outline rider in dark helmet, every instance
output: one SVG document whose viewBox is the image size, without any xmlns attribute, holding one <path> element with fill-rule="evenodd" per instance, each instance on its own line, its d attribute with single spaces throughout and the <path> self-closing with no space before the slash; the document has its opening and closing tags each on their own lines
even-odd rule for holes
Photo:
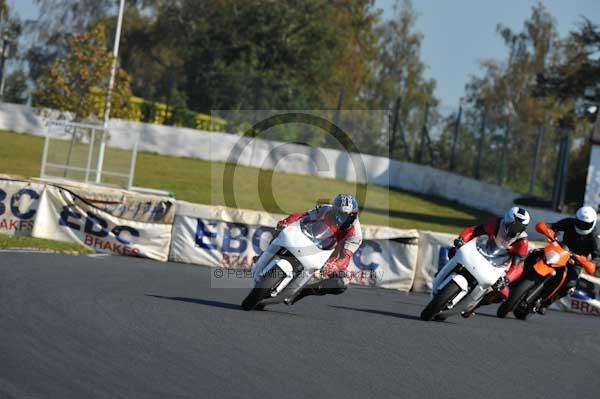
<svg viewBox="0 0 600 399">
<path fill-rule="evenodd" d="M 565 218 L 549 225 L 556 233 L 563 232 L 563 236 L 561 242 L 567 246 L 572 253 L 585 256 L 591 256 L 592 260 L 597 266 L 600 261 L 600 237 L 596 228 L 597 218 L 597 212 L 591 207 L 585 206 L 578 209 L 574 218 Z M 581 267 L 577 264 L 570 264 L 567 269 L 567 274 L 566 281 L 562 288 L 552 297 L 545 301 L 537 311 L 544 315 L 548 306 L 555 301 L 573 292 L 581 272 Z M 533 264 L 543 254 L 543 250 L 535 250 L 526 260 L 527 264 Z"/>
<path fill-rule="evenodd" d="M 303 288 L 292 301 L 285 303 L 290 305 L 309 295 L 341 294 L 346 290 L 350 280 L 344 276 L 344 272 L 348 267 L 353 255 L 362 243 L 362 233 L 358 215 L 358 201 L 350 194 L 339 194 L 334 199 L 332 204 L 320 205 L 308 211 L 295 213 L 282 220 L 277 224 L 277 228 L 281 229 L 301 219 L 306 218 L 313 220 L 323 220 L 330 226 L 338 244 L 330 257 L 321 270 L 320 276 L 315 277 L 318 281 Z"/>
</svg>

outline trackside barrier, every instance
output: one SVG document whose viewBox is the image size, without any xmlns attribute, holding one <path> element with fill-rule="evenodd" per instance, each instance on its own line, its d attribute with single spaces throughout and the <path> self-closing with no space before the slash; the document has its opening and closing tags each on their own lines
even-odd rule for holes
<svg viewBox="0 0 600 399">
<path fill-rule="evenodd" d="M 36 183 L 24 178 L 18 176 L 0 175 L 0 233 L 15 236 L 31 236 L 35 221 L 40 198 L 44 189 L 44 184 Z"/>
<path fill-rule="evenodd" d="M 437 270 L 438 265 L 440 248 L 444 246 L 446 247 L 451 246 L 456 235 L 426 231 L 419 231 L 418 266 L 415 275 L 415 280 L 411 291 L 420 292 L 430 292 L 432 288 L 433 278 Z"/>
<path fill-rule="evenodd" d="M 271 240 L 276 222 L 285 215 L 274 215 L 264 212 L 200 205 L 178 201 L 171 248 L 170 261 L 190 263 L 219 267 L 250 269 L 252 257 L 262 252 Z M 418 232 L 414 230 L 404 230 L 375 226 L 363 226 L 364 241 L 359 250 L 355 253 L 348 271 L 352 283 L 408 291 L 412 286 L 417 263 L 418 241 Z"/>
<path fill-rule="evenodd" d="M 580 277 L 576 291 L 571 295 L 566 296 L 553 304 L 551 307 L 552 309 L 588 315 L 595 316 L 600 316 L 600 278 L 586 274 L 588 273 L 583 272 Z"/>
<path fill-rule="evenodd" d="M 69 182 L 52 182 L 0 174 L 0 233 L 38 237 L 82 244 L 98 252 L 145 257 L 161 261 L 169 260 L 215 267 L 236 268 L 249 268 L 252 257 L 264 250 L 271 238 L 277 221 L 284 216 L 255 211 L 195 204 L 120 190 L 109 189 Z M 363 229 L 365 240 L 353 258 L 349 272 L 354 284 L 394 289 L 404 291 L 428 292 L 438 265 L 439 248 L 452 244 L 455 235 L 425 231 L 407 230 L 365 225 Z M 581 293 L 565 298 L 555 305 L 556 309 L 591 315 L 600 316 L 600 282 L 599 278 L 583 274 L 582 278 L 592 286 L 592 295 Z M 544 243 L 534 243 L 535 248 Z"/>
<path fill-rule="evenodd" d="M 37 218 L 32 232 L 34 237 L 78 243 L 98 252 L 145 257 L 161 261 L 167 261 L 169 252 L 173 219 L 167 215 L 173 215 L 174 202 L 169 206 L 162 202 L 147 202 L 148 212 L 139 212 L 144 204 L 139 200 L 132 210 L 125 203 L 123 208 L 111 207 L 104 203 L 95 203 L 82 197 L 67 189 L 52 185 L 47 185 L 40 200 Z M 133 213 L 137 218 L 128 217 Z"/>
</svg>

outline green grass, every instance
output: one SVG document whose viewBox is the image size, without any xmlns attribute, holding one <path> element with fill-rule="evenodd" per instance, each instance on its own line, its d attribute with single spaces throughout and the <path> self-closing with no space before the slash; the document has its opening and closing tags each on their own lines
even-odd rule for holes
<svg viewBox="0 0 600 399">
<path fill-rule="evenodd" d="M 0 234 L 0 248 L 5 249 L 16 249 L 31 248 L 55 251 L 61 253 L 72 253 L 85 254 L 93 252 L 86 248 L 77 244 L 67 243 L 49 240 L 30 237 L 12 236 Z"/>
<path fill-rule="evenodd" d="M 486 218 L 490 215 L 447 200 L 368 184 L 366 199 L 360 216 L 362 224 L 376 224 L 402 228 L 410 228 L 455 233 L 465 226 Z M 356 192 L 356 184 L 348 182 L 293 174 L 277 173 L 263 181 L 271 181 L 271 189 L 259 188 L 259 169 L 239 166 L 235 170 L 233 189 L 236 207 L 286 213 L 311 208 L 318 199 L 329 199 L 339 192 Z M 223 177 L 226 163 L 204 161 L 187 158 L 171 157 L 147 153 L 138 153 L 134 186 L 162 189 L 175 193 L 177 199 L 199 203 L 219 205 L 231 205 L 224 194 Z M 0 131 L 0 173 L 19 174 L 26 176 L 39 176 L 43 145 L 43 139 L 34 136 Z M 116 149 L 116 159 L 122 158 Z M 264 195 L 272 190 L 273 196 Z"/>
</svg>

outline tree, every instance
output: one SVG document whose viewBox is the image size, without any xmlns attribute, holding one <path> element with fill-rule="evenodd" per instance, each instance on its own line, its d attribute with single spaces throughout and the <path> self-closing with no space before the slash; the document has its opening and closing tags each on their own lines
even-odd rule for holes
<svg viewBox="0 0 600 399">
<path fill-rule="evenodd" d="M 35 0 L 39 13 L 39 18 L 36 22 L 29 25 L 26 33 L 33 44 L 28 50 L 25 57 L 28 61 L 30 78 L 36 82 L 41 76 L 49 73 L 49 69 L 57 59 L 65 57 L 69 46 L 71 35 L 81 35 L 108 13 L 114 2 L 110 0 L 83 0 L 79 1 L 61 0 Z"/>
<path fill-rule="evenodd" d="M 74 35 L 70 40 L 66 57 L 55 62 L 50 68 L 47 74 L 41 77 L 38 81 L 34 96 L 36 105 L 43 106 L 73 112 L 78 119 L 86 118 L 92 115 L 100 118 L 103 113 L 104 97 L 106 93 L 113 56 L 106 48 L 105 29 L 103 23 L 98 25 L 81 35 Z M 111 107 L 113 117 L 126 117 L 129 112 L 128 106 L 131 95 L 130 78 L 125 71 L 119 70 L 116 77 Z"/>
<path fill-rule="evenodd" d="M 547 149 L 538 160 L 537 170 L 541 173 L 540 180 L 544 183 L 539 192 L 547 195 L 552 188 L 554 168 L 551 166 L 556 163 L 556 151 L 550 151 L 556 144 L 560 133 L 556 125 L 565 111 L 565 104 L 558 103 L 554 98 L 546 96 L 534 96 L 536 76 L 557 64 L 563 56 L 563 45 L 558 36 L 555 20 L 545 7 L 540 3 L 532 7 L 531 16 L 524 22 L 523 29 L 518 33 L 500 24 L 496 27 L 507 48 L 507 56 L 505 60 L 486 60 L 482 62 L 483 76 L 472 77 L 466 88 L 466 103 L 469 108 L 468 112 L 481 114 L 486 108 L 488 133 L 487 150 L 488 169 L 483 173 L 491 181 L 508 184 L 512 187 L 524 191 L 528 189 L 532 176 L 527 173 L 508 173 L 509 170 L 518 171 L 533 171 L 537 144 L 540 132 L 546 132 L 542 144 Z M 475 124 L 471 129 L 477 131 L 477 118 L 471 117 Z"/>
<path fill-rule="evenodd" d="M 341 92 L 343 96 L 343 107 L 348 109 L 357 108 L 366 105 L 363 90 L 371 84 L 374 77 L 373 70 L 373 65 L 377 62 L 379 38 L 377 28 L 380 16 L 379 12 L 374 11 L 374 0 L 358 0 L 348 1 L 337 1 L 331 8 L 330 23 L 335 29 L 337 36 L 344 39 L 333 50 L 337 50 L 333 63 L 333 77 L 328 80 L 329 86 L 323 88 L 321 97 L 325 106 L 332 109 L 337 107 L 339 98 Z"/>
<path fill-rule="evenodd" d="M 117 19 L 112 15 L 116 14 L 118 4 L 117 0 L 33 0 L 38 7 L 39 13 L 39 19 L 28 26 L 27 32 L 29 39 L 33 44 L 28 50 L 26 56 L 29 66 L 30 79 L 37 81 L 39 77 L 47 73 L 50 65 L 57 59 L 65 56 L 67 51 L 71 35 L 81 35 L 99 22 L 105 22 L 110 19 Z M 164 0 L 126 0 L 127 9 L 145 10 Z M 110 37 L 115 29 L 110 29 Z"/>
<path fill-rule="evenodd" d="M 589 102 L 600 102 L 600 89 L 597 84 L 600 79 L 600 63 L 596 55 L 600 50 L 600 28 L 588 19 L 584 18 L 577 31 L 572 32 L 565 44 L 566 57 L 564 61 L 537 75 L 536 95 L 541 96 L 552 96 L 564 103 L 580 99 Z"/>
<path fill-rule="evenodd" d="M 575 137 L 589 137 L 593 125 L 600 112 L 596 107 L 596 114 L 591 114 L 587 111 L 591 105 L 600 106 L 600 62 L 597 57 L 600 47 L 600 27 L 584 17 L 576 31 L 572 32 L 565 42 L 565 56 L 563 61 L 553 66 L 537 76 L 536 95 L 554 98 L 556 102 L 562 104 L 565 111 L 561 117 L 562 125 L 569 127 Z M 582 205 L 585 189 L 585 183 L 588 169 L 590 146 L 589 141 L 585 140 L 582 145 L 575 149 L 571 157 L 566 195 L 566 200 L 576 206 Z"/>
<path fill-rule="evenodd" d="M 18 43 L 22 30 L 22 25 L 20 20 L 17 16 L 12 15 L 11 11 L 5 1 L 0 1 L 0 81 L 2 81 L 4 85 L 8 84 L 5 75 L 7 71 L 6 65 L 8 60 L 17 58 Z M 5 95 L 3 99 L 7 99 Z"/>
<path fill-rule="evenodd" d="M 380 25 L 377 32 L 379 37 L 378 59 L 375 64 L 375 76 L 370 88 L 370 105 L 372 109 L 384 109 L 395 110 L 398 104 L 398 120 L 396 124 L 396 131 L 391 131 L 390 144 L 390 153 L 396 156 L 405 154 L 404 159 L 411 157 L 418 152 L 421 141 L 421 130 L 424 118 L 424 109 L 428 103 L 430 116 L 435 117 L 435 108 L 438 102 L 434 97 L 435 81 L 426 79 L 424 75 L 425 65 L 421 58 L 421 44 L 424 36 L 415 30 L 417 15 L 409 0 L 396 1 L 394 8 L 396 14 L 395 18 Z M 406 138 L 406 145 L 397 137 L 403 133 Z M 398 151 L 404 146 L 404 152 Z"/>
<path fill-rule="evenodd" d="M 27 102 L 28 96 L 28 92 L 29 88 L 27 82 L 27 76 L 25 72 L 21 69 L 17 69 L 8 75 L 6 79 L 6 84 L 3 97 L 3 101 L 11 103 L 24 104 Z"/>
</svg>

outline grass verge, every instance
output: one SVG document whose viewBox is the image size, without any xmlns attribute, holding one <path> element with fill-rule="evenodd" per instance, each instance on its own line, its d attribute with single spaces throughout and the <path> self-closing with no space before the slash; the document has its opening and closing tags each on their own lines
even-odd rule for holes
<svg viewBox="0 0 600 399">
<path fill-rule="evenodd" d="M 85 247 L 80 245 L 30 237 L 12 236 L 0 234 L 0 249 L 35 249 L 48 250 L 60 253 L 77 254 L 86 254 L 93 252 Z"/>
<path fill-rule="evenodd" d="M 469 208 L 449 200 L 373 185 L 365 185 L 367 195 L 360 218 L 362 223 L 384 225 L 401 228 L 417 229 L 456 233 L 465 226 L 489 217 L 487 213 Z M 329 199 L 339 192 L 356 192 L 358 186 L 351 182 L 285 173 L 268 173 L 268 185 L 263 184 L 265 175 L 257 168 L 236 166 L 234 177 L 233 191 L 236 207 L 282 213 L 288 213 L 311 208 L 319 199 Z M 171 157 L 147 153 L 138 153 L 134 186 L 154 188 L 174 192 L 177 199 L 198 203 L 217 205 L 232 205 L 232 196 L 224 194 L 226 190 L 223 183 L 226 164 L 179 157 Z M 39 176 L 44 138 L 29 135 L 0 131 L 0 173 L 18 174 L 26 176 Z"/>
</svg>

